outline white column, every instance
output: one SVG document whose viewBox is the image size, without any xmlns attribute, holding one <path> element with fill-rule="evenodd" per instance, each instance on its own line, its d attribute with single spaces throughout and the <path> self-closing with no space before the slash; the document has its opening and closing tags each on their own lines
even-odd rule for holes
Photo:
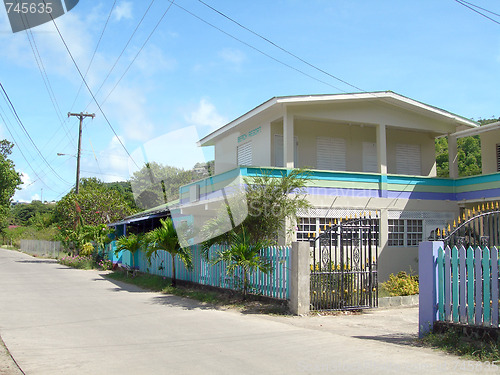
<svg viewBox="0 0 500 375">
<path fill-rule="evenodd" d="M 449 177 L 452 178 L 458 178 L 458 167 L 457 152 L 458 154 L 457 145 L 457 140 L 456 136 L 450 135 L 448 137 L 449 168 Z"/>
<path fill-rule="evenodd" d="M 285 108 L 283 120 L 283 136 L 284 168 L 294 168 L 294 122 L 293 115 L 289 114 L 286 108 Z"/>
<path fill-rule="evenodd" d="M 382 174 L 387 174 L 387 149 L 386 130 L 386 126 L 380 123 L 377 127 L 377 140 L 376 138 L 377 146 L 378 172 Z"/>
</svg>

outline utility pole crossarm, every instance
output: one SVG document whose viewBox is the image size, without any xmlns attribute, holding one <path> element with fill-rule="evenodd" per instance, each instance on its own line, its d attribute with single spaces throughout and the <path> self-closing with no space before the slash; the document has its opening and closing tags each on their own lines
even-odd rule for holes
<svg viewBox="0 0 500 375">
<path fill-rule="evenodd" d="M 92 119 L 96 116 L 95 115 L 94 113 L 90 114 L 81 112 L 82 113 L 74 113 L 68 112 L 68 117 L 74 116 L 79 118 L 79 135 L 78 142 L 77 159 L 77 163 L 76 180 L 75 193 L 78 194 L 79 192 L 79 185 L 80 165 L 81 143 L 82 129 L 82 123 L 84 118 L 87 117 L 91 117 Z"/>
</svg>

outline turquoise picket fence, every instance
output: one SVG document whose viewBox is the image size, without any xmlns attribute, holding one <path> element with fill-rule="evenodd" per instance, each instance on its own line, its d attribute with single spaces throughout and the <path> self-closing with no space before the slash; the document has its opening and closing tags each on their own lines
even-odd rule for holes
<svg viewBox="0 0 500 375">
<path fill-rule="evenodd" d="M 438 316 L 440 321 L 459 323 L 480 326 L 499 327 L 499 256 L 497 247 L 490 248 L 486 247 L 466 248 L 462 246 L 458 248 L 455 245 L 452 249 L 448 246 L 444 250 L 442 246 L 438 250 L 437 264 L 438 306 Z"/>
<path fill-rule="evenodd" d="M 290 269 L 290 247 L 267 247 L 261 255 L 272 262 L 272 270 L 268 275 L 256 270 L 249 275 L 250 287 L 250 293 L 286 300 L 289 299 Z M 227 265 L 223 262 L 213 265 L 202 256 L 200 246 L 192 246 L 191 250 L 193 261 L 193 268 L 188 271 L 180 259 L 175 257 L 176 279 L 195 283 L 233 290 L 242 290 L 243 275 L 240 269 L 233 274 L 227 274 Z M 139 271 L 166 277 L 171 277 L 172 267 L 172 256 L 166 251 L 157 251 L 148 262 L 144 252 L 140 251 L 135 254 L 135 266 Z M 117 255 L 113 254 L 116 247 L 113 241 L 110 245 L 108 255 L 109 259 L 113 259 L 113 263 L 120 263 L 132 267 L 132 257 L 129 251 L 122 251 Z M 209 259 L 212 259 L 221 248 L 214 246 L 209 251 Z"/>
</svg>

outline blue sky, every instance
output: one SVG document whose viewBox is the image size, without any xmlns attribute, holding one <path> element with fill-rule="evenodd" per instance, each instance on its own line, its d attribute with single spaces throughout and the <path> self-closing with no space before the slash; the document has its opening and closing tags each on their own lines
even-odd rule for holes
<svg viewBox="0 0 500 375">
<path fill-rule="evenodd" d="M 350 92 L 358 90 L 312 68 L 234 24 L 197 0 L 178 0 L 170 8 L 142 50 L 141 48 L 170 3 L 166 0 L 155 0 L 111 74 L 111 69 L 149 6 L 150 1 L 117 0 L 87 76 L 87 81 L 115 132 L 131 154 L 136 155 L 152 144 L 164 148 L 166 157 L 162 162 L 185 167 L 202 154 L 191 151 L 180 153 L 179 139 L 195 140 L 274 96 Z M 242 1 L 203 0 L 209 5 L 314 65 L 364 91 L 390 90 L 472 119 L 500 117 L 500 26 L 452 0 L 386 1 L 310 0 Z M 67 112 L 96 112 L 95 120 L 85 120 L 82 141 L 82 177 L 94 176 L 106 181 L 123 180 L 129 177 L 128 156 L 85 87 L 79 91 L 82 81 L 52 22 L 26 32 L 11 33 L 6 13 L 2 8 L 0 12 L 0 79 L 28 133 L 47 162 L 45 163 L 12 114 L 5 100 L 0 100 L 0 139 L 6 138 L 17 143 L 12 157 L 25 183 L 14 199 L 28 201 L 35 199 L 58 200 L 74 186 L 76 163 L 74 156 L 57 156 L 56 153 L 76 154 L 79 121 L 75 117 L 67 118 Z M 81 0 L 72 11 L 55 20 L 82 73 L 86 71 L 113 4 L 113 0 L 99 1 Z M 476 5 L 500 14 L 500 5 L 497 1 L 473 0 Z M 500 22 L 500 17 L 489 15 Z"/>
</svg>

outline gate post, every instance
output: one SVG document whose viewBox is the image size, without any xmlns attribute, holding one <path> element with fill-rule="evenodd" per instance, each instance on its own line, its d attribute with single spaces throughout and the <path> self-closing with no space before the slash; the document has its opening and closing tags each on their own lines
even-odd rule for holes
<svg viewBox="0 0 500 375">
<path fill-rule="evenodd" d="M 433 323 L 438 320 L 438 285 L 437 266 L 438 250 L 441 246 L 444 250 L 444 242 L 440 241 L 427 241 L 419 243 L 419 254 L 418 258 L 419 268 L 419 338 L 433 330 Z"/>
<path fill-rule="evenodd" d="M 309 313 L 310 307 L 310 247 L 309 242 L 293 242 L 291 250 L 291 267 L 290 294 L 289 307 L 292 314 L 301 315 Z"/>
</svg>

